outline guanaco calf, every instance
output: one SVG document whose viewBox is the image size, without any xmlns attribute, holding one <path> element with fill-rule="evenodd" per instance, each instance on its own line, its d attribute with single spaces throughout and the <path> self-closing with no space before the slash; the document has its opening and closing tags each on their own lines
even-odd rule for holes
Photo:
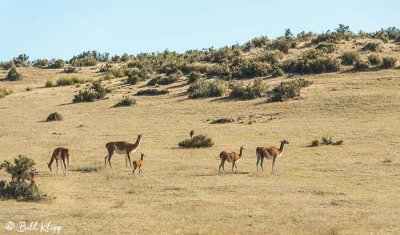
<svg viewBox="0 0 400 235">
<path fill-rule="evenodd" d="M 220 158 L 221 162 L 219 166 L 219 173 L 222 167 L 223 171 L 225 171 L 224 168 L 225 161 L 232 162 L 232 174 L 234 171 L 234 166 L 236 169 L 236 173 L 237 171 L 237 167 L 236 163 L 241 159 L 244 149 L 243 145 L 242 147 L 241 145 L 239 154 L 235 152 L 222 151 L 220 154 Z"/>
<path fill-rule="evenodd" d="M 135 176 L 135 171 L 138 167 L 139 171 L 139 176 L 142 172 L 142 176 L 143 174 L 141 167 L 142 166 L 144 161 L 143 160 L 144 155 L 145 154 L 141 153 L 141 157 L 140 160 L 137 160 L 133 161 L 133 173 Z"/>
<path fill-rule="evenodd" d="M 49 169 L 52 171 L 52 164 L 54 160 L 56 161 L 57 169 L 57 175 L 58 173 L 58 161 L 61 160 L 62 162 L 62 168 L 65 176 L 66 175 L 68 174 L 70 159 L 71 153 L 69 149 L 60 147 L 54 150 L 51 158 L 49 163 L 47 163 Z"/>
<path fill-rule="evenodd" d="M 262 147 L 257 147 L 256 149 L 257 163 L 256 161 L 257 170 L 258 172 L 258 165 L 261 159 L 261 168 L 263 171 L 263 162 L 264 158 L 271 159 L 272 159 L 272 172 L 275 172 L 275 163 L 276 159 L 282 156 L 284 151 L 284 146 L 285 144 L 289 144 L 289 142 L 285 140 L 279 142 L 281 142 L 280 148 L 274 147 L 276 146 Z"/>
<path fill-rule="evenodd" d="M 39 186 L 39 180 L 36 170 L 36 168 L 32 168 L 31 171 L 31 173 L 33 181 L 30 183 L 37 185 L 35 186 Z"/>
</svg>

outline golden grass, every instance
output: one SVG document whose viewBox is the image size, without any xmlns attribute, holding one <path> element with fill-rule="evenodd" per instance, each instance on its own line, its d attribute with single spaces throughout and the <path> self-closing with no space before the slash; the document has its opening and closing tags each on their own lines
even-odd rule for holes
<svg viewBox="0 0 400 235">
<path fill-rule="evenodd" d="M 22 153 L 34 159 L 40 174 L 40 188 L 54 198 L 50 203 L 26 203 L 9 200 L 0 202 L 0 216 L 1 234 L 8 220 L 47 221 L 63 226 L 62 232 L 69 234 L 115 233 L 176 234 L 373 234 L 400 233 L 399 219 L 400 215 L 400 148 L 400 78 L 397 70 L 356 73 L 345 72 L 303 76 L 315 83 L 304 90 L 301 100 L 285 102 L 267 103 L 265 98 L 249 101 L 233 101 L 217 98 L 192 100 L 183 95 L 188 86 L 168 86 L 171 94 L 154 97 L 136 97 L 138 102 L 133 109 L 116 109 L 111 107 L 126 94 L 135 93 L 145 82 L 134 87 L 125 86 L 117 79 L 107 83 L 113 90 L 108 99 L 89 103 L 72 104 L 73 95 L 80 89 L 75 86 L 43 88 L 47 79 L 58 79 L 60 70 L 22 68 L 21 72 L 27 76 L 23 81 L 13 83 L 2 81 L 15 92 L 0 100 L 0 116 L 1 160 L 10 160 Z M 114 170 L 103 167 L 106 152 L 105 143 L 120 140 L 135 141 L 137 133 L 143 133 L 143 143 L 132 158 L 138 160 L 140 151 L 146 154 L 143 167 L 144 177 L 132 175 L 132 171 L 125 167 L 125 156 L 115 155 L 112 160 Z M 291 143 L 285 147 L 285 156 L 278 160 L 275 174 L 270 173 L 271 161 L 264 161 L 265 172 L 256 172 L 255 147 L 266 145 L 278 145 L 283 138 Z M 54 147 L 63 146 L 72 149 L 71 171 L 68 177 L 49 172 L 47 165 Z M 228 163 L 225 174 L 218 174 L 219 152 L 223 150 L 237 151 L 242 144 L 246 148 L 243 159 L 238 163 L 239 173 L 232 175 Z M 189 137 L 190 130 L 211 136 L 215 144 L 211 149 L 181 149 L 177 147 L 178 142 Z M 344 141 L 344 145 L 307 148 L 309 142 L 322 136 L 333 136 Z M 63 112 L 63 122 L 41 122 L 51 112 Z M 96 79 L 100 76 L 93 69 L 83 68 L 78 75 L 85 79 Z M 243 121 L 214 125 L 209 121 L 222 117 L 228 117 Z M 269 85 L 278 84 L 283 78 L 268 80 Z M 30 92 L 23 92 L 28 85 L 35 89 Z M 2 180 L 7 175 L 0 173 Z"/>
</svg>

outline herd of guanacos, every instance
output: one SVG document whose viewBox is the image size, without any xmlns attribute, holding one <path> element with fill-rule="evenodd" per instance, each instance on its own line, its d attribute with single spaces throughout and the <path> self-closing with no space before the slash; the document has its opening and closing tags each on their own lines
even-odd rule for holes
<svg viewBox="0 0 400 235">
<path fill-rule="evenodd" d="M 142 139 L 142 134 L 138 134 L 136 142 L 133 144 L 124 141 L 114 142 L 110 142 L 106 144 L 106 146 L 108 153 L 105 157 L 105 168 L 108 162 L 110 167 L 112 170 L 111 159 L 114 153 L 122 154 L 126 154 L 126 167 L 129 160 L 130 167 L 133 171 L 133 176 L 138 169 L 139 175 L 144 173 L 141 168 L 143 164 L 143 159 L 144 155 L 142 152 L 140 160 L 134 160 L 133 163 L 131 162 L 130 153 L 134 153 L 138 149 Z M 264 158 L 272 159 L 272 172 L 275 172 L 275 163 L 276 159 L 282 156 L 284 151 L 284 145 L 289 143 L 288 141 L 282 140 L 279 148 L 274 146 L 264 147 L 257 147 L 256 149 L 257 163 L 256 161 L 257 171 L 258 171 L 259 162 L 262 170 L 263 170 L 263 162 Z M 68 174 L 71 152 L 68 148 L 59 147 L 54 150 L 51 158 L 49 163 L 47 163 L 49 169 L 52 171 L 52 165 L 54 161 L 56 161 L 57 169 L 57 175 L 58 173 L 58 161 L 60 160 L 62 163 L 62 167 L 64 175 Z M 219 156 L 221 161 L 219 168 L 219 173 L 221 170 L 225 171 L 224 168 L 225 161 L 232 162 L 232 173 L 234 173 L 234 167 L 237 173 L 237 162 L 241 159 L 244 149 L 241 145 L 239 153 L 232 151 L 222 151 Z M 193 132 L 190 133 L 192 138 Z"/>
</svg>

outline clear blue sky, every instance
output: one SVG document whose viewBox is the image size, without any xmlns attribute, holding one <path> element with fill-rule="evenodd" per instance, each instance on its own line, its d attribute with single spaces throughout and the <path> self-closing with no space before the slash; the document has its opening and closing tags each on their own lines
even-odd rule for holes
<svg viewBox="0 0 400 235">
<path fill-rule="evenodd" d="M 348 25 L 355 32 L 359 30 L 374 31 L 391 26 L 399 27 L 400 11 L 400 0 L 263 0 L 218 0 L 164 0 L 129 1 L 117 0 L 108 1 L 98 0 L 0 0 L 0 20 L 2 24 L 0 30 L 0 61 L 9 60 L 21 53 L 26 53 L 31 59 L 44 58 L 59 58 L 68 59 L 80 52 L 93 49 L 114 54 L 161 51 L 167 49 L 181 52 L 191 49 L 198 49 L 231 45 L 237 42 L 241 44 L 256 36 L 266 35 L 271 39 L 283 34 L 286 28 L 290 28 L 294 34 L 304 30 L 320 33 L 329 29 L 333 30 L 341 23 Z"/>
</svg>

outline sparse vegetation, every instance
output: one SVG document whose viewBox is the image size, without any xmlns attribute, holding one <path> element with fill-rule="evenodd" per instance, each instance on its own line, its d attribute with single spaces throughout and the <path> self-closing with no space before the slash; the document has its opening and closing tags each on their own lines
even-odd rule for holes
<svg viewBox="0 0 400 235">
<path fill-rule="evenodd" d="M 62 115 L 57 112 L 56 112 L 49 114 L 46 120 L 47 122 L 54 121 L 59 121 L 63 120 L 63 119 Z"/>
<path fill-rule="evenodd" d="M 179 146 L 183 148 L 201 148 L 212 147 L 214 144 L 211 138 L 207 136 L 203 135 L 196 135 L 191 138 L 180 142 L 179 141 Z"/>
<path fill-rule="evenodd" d="M 149 89 L 144 89 L 146 90 L 141 90 L 136 93 L 137 96 L 151 96 L 164 95 L 169 93 L 169 91 L 167 90 L 150 89 Z"/>
<path fill-rule="evenodd" d="M 57 69 L 63 68 L 65 65 L 66 64 L 64 60 L 60 59 L 52 59 L 49 64 L 48 67 L 48 68 Z"/>
<path fill-rule="evenodd" d="M 217 118 L 219 119 L 215 119 L 210 122 L 210 124 L 221 124 L 235 122 L 235 119 L 231 118 Z"/>
<path fill-rule="evenodd" d="M 11 81 L 19 81 L 23 79 L 22 73 L 21 75 L 17 70 L 15 66 L 14 68 L 13 68 L 9 71 L 7 75 L 6 80 Z"/>
<path fill-rule="evenodd" d="M 54 85 L 53 81 L 49 79 L 48 79 L 45 84 L 46 87 L 53 87 Z"/>
<path fill-rule="evenodd" d="M 331 57 L 327 54 L 319 51 L 311 51 L 302 55 L 302 57 L 297 60 L 291 60 L 285 61 L 283 67 L 286 72 L 306 74 L 336 72 L 340 70 L 340 64 L 339 60 Z"/>
<path fill-rule="evenodd" d="M 396 65 L 397 59 L 394 57 L 384 57 L 382 61 L 382 68 L 387 69 L 394 68 Z"/>
<path fill-rule="evenodd" d="M 84 81 L 81 79 L 77 77 L 64 77 L 66 78 L 61 78 L 57 80 L 57 86 L 68 86 L 78 84 L 82 84 Z"/>
<path fill-rule="evenodd" d="M 64 73 L 76 73 L 80 70 L 76 67 L 68 66 L 70 67 L 64 68 Z"/>
<path fill-rule="evenodd" d="M 301 78 L 294 80 L 281 82 L 281 84 L 273 88 L 270 95 L 271 95 L 271 100 L 274 101 L 285 101 L 290 99 L 294 99 L 298 97 L 300 97 L 301 91 L 301 89 L 308 86 L 312 84 L 312 82 Z"/>
<path fill-rule="evenodd" d="M 341 57 L 341 63 L 344 65 L 352 65 L 361 59 L 359 53 L 355 52 L 356 51 L 352 51 L 350 52 L 344 52 Z"/>
<path fill-rule="evenodd" d="M 107 94 L 111 92 L 111 90 L 103 86 L 100 81 L 98 81 L 92 83 L 89 88 L 86 89 L 81 91 L 76 95 L 74 96 L 73 103 L 86 102 L 91 102 L 104 98 L 106 95 Z"/>
<path fill-rule="evenodd" d="M 133 98 L 126 96 L 124 96 L 122 100 L 120 100 L 116 105 L 115 103 L 114 107 L 123 107 L 132 106 L 136 104 L 136 100 Z"/>
<path fill-rule="evenodd" d="M 260 78 L 255 78 L 253 84 L 249 85 L 244 85 L 239 83 L 235 83 L 231 85 L 231 89 L 230 96 L 231 98 L 248 99 L 253 99 L 261 97 L 265 95 L 268 87 L 264 84 L 262 79 Z"/>
<path fill-rule="evenodd" d="M 362 49 L 362 50 L 366 51 L 379 52 L 381 49 L 381 44 L 374 42 L 370 42 L 366 44 Z"/>
<path fill-rule="evenodd" d="M 188 89 L 188 94 L 189 98 L 195 98 L 214 97 L 223 96 L 228 90 L 228 86 L 226 82 L 219 80 L 213 80 L 213 81 L 201 79 L 191 84 L 189 88 Z"/>
<path fill-rule="evenodd" d="M 127 83 L 127 84 L 131 85 L 135 85 L 139 83 L 140 79 L 139 76 L 134 74 L 135 75 L 132 75 L 128 76 Z"/>
<path fill-rule="evenodd" d="M 14 159 L 14 164 L 8 161 L 4 161 L 0 166 L 0 170 L 4 170 L 10 175 L 11 181 L 7 183 L 4 179 L 0 181 L 0 199 L 15 199 L 18 201 L 39 201 L 47 199 L 47 196 L 41 193 L 34 179 L 34 175 L 35 173 L 33 168 L 35 164 L 34 160 L 20 155 L 19 157 Z"/>
<path fill-rule="evenodd" d="M 380 56 L 377 54 L 372 54 L 368 56 L 368 61 L 369 61 L 371 65 L 379 65 L 382 63 L 382 59 L 381 56 Z"/>
<path fill-rule="evenodd" d="M 355 63 L 354 68 L 355 70 L 359 71 L 363 71 L 367 70 L 370 66 L 370 65 L 369 61 L 359 60 Z"/>
<path fill-rule="evenodd" d="M 343 140 L 339 140 L 335 141 L 334 142 L 333 137 L 322 137 L 322 138 L 321 142 L 320 140 L 313 140 L 309 146 L 310 147 L 315 147 L 323 145 L 339 145 L 343 144 Z"/>
<path fill-rule="evenodd" d="M 0 88 L 0 98 L 3 98 L 8 95 L 12 94 L 12 90 L 5 88 Z"/>
</svg>

